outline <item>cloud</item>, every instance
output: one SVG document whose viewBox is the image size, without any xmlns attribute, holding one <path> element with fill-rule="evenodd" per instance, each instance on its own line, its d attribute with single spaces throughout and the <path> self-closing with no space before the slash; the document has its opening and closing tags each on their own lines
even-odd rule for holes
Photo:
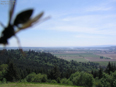
<svg viewBox="0 0 116 87">
<path fill-rule="evenodd" d="M 101 7 L 98 6 L 94 6 L 96 7 L 87 8 L 86 10 L 87 12 L 94 11 L 108 11 L 112 9 L 112 7 L 107 7 L 99 6 Z"/>
<path fill-rule="evenodd" d="M 116 35 L 116 23 L 115 18 L 116 20 L 116 15 L 111 13 L 107 14 L 103 12 L 105 11 L 109 12 L 111 11 L 113 7 L 109 5 L 108 0 L 107 2 L 97 3 L 97 5 L 91 4 L 91 5 L 86 7 L 86 6 L 83 8 L 76 8 L 79 9 L 83 10 L 81 12 L 77 12 L 77 11 L 73 9 L 73 11 L 69 12 L 71 11 L 64 11 L 66 12 L 62 13 L 63 11 L 62 9 L 62 12 L 58 11 L 57 13 L 57 11 L 53 12 L 52 11 L 50 12 L 46 12 L 50 14 L 51 14 L 52 18 L 47 21 L 44 22 L 46 23 L 43 23 L 32 28 L 36 29 L 35 30 L 39 29 L 52 30 L 57 31 L 70 32 L 83 33 L 94 34 L 111 35 Z M 95 12 L 95 11 L 98 13 L 92 13 L 90 12 Z M 97 36 L 100 38 L 104 38 L 105 37 L 101 37 Z M 87 36 L 90 37 L 92 36 Z M 87 9 L 84 9 L 85 8 Z"/>
<path fill-rule="evenodd" d="M 75 35 L 76 39 L 77 38 L 90 39 L 104 39 L 109 38 L 109 35 L 102 35 L 98 34 L 100 35 L 96 34 L 78 34 L 80 35 Z M 112 37 L 111 35 L 110 37 Z"/>
<path fill-rule="evenodd" d="M 72 16 L 60 18 L 55 18 L 51 19 L 46 22 L 41 24 L 41 25 L 35 27 L 35 29 L 45 29 L 50 30 L 65 31 L 74 32 L 87 33 L 96 34 L 111 35 L 116 35 L 116 24 L 115 20 L 116 16 L 114 15 L 104 15 L 106 16 L 102 15 L 85 15 L 83 16 Z"/>
</svg>

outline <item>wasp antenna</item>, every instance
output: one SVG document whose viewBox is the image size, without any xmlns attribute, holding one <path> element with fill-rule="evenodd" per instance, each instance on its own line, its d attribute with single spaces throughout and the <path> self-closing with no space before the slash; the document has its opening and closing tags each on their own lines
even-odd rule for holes
<svg viewBox="0 0 116 87">
<path fill-rule="evenodd" d="M 9 24 L 11 22 L 12 16 L 13 15 L 16 2 L 16 0 L 10 0 L 10 5 L 9 18 Z"/>
<path fill-rule="evenodd" d="M 6 27 L 0 22 L 0 25 L 4 28 Z"/>
</svg>

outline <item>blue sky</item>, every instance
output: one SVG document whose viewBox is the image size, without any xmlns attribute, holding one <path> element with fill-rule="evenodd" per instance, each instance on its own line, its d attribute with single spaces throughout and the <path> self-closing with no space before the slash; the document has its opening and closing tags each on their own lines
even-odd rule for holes
<svg viewBox="0 0 116 87">
<path fill-rule="evenodd" d="M 116 45 L 116 0 L 17 0 L 17 2 L 13 18 L 14 20 L 15 16 L 21 11 L 31 8 L 35 9 L 32 17 L 36 16 L 39 13 L 43 11 L 44 11 L 44 16 L 42 17 L 43 19 L 48 16 L 52 17 L 51 18 L 39 24 L 39 23 L 36 24 L 32 27 L 27 29 L 27 30 L 19 32 L 17 35 L 19 37 L 21 44 L 21 46 L 32 47 L 52 47 L 75 46 L 87 46 L 106 45 Z M 7 25 L 8 21 L 8 16 L 9 4 L 0 4 L 0 16 L 1 14 L 0 21 L 5 25 Z M 17 41 L 13 36 L 10 40 L 9 38 L 9 45 L 7 46 L 16 47 L 18 46 Z M 0 27 L 0 31 L 2 31 L 2 27 Z M 2 1 L 4 0 L 0 0 L 0 2 Z M 5 0 L 3 1 L 7 1 L 9 0 Z"/>
</svg>

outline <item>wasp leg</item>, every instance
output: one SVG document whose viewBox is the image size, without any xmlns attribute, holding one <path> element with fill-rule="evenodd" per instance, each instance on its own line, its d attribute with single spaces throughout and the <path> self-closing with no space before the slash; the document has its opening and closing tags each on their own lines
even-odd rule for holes
<svg viewBox="0 0 116 87">
<path fill-rule="evenodd" d="M 19 49 L 23 55 L 23 56 L 27 56 L 26 55 L 23 50 L 21 46 L 19 38 L 15 35 L 14 35 L 17 40 L 17 41 L 19 48 Z"/>
</svg>

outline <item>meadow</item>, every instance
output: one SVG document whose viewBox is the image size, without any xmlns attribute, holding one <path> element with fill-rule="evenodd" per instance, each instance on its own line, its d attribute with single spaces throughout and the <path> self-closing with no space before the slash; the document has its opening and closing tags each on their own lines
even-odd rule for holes
<svg viewBox="0 0 116 87">
<path fill-rule="evenodd" d="M 40 83 L 8 83 L 6 84 L 0 84 L 0 87 L 83 87 L 81 86 L 70 86 L 66 85 L 54 84 Z"/>
<path fill-rule="evenodd" d="M 109 62 L 112 64 L 112 63 L 116 63 L 116 61 L 97 61 L 99 62 L 94 62 L 97 63 L 98 63 L 102 66 L 107 66 Z"/>
<path fill-rule="evenodd" d="M 100 50 L 101 49 L 97 50 L 99 49 L 91 50 L 86 49 L 88 50 L 86 50 L 83 49 L 79 50 L 68 50 L 60 51 L 60 50 L 53 53 L 51 53 L 59 58 L 64 59 L 70 61 L 70 60 L 74 60 L 78 62 L 86 62 L 91 61 L 92 62 L 96 62 L 103 66 L 105 66 L 109 63 L 107 62 L 116 63 L 116 55 L 115 51 L 114 51 L 110 49 L 108 50 L 104 49 Z M 102 57 L 104 58 L 101 58 Z"/>
<path fill-rule="evenodd" d="M 92 53 L 54 53 L 54 55 L 60 58 L 65 59 L 71 61 L 69 60 L 74 60 L 80 62 L 85 62 L 94 60 L 99 59 L 100 59 L 100 56 Z"/>
</svg>

